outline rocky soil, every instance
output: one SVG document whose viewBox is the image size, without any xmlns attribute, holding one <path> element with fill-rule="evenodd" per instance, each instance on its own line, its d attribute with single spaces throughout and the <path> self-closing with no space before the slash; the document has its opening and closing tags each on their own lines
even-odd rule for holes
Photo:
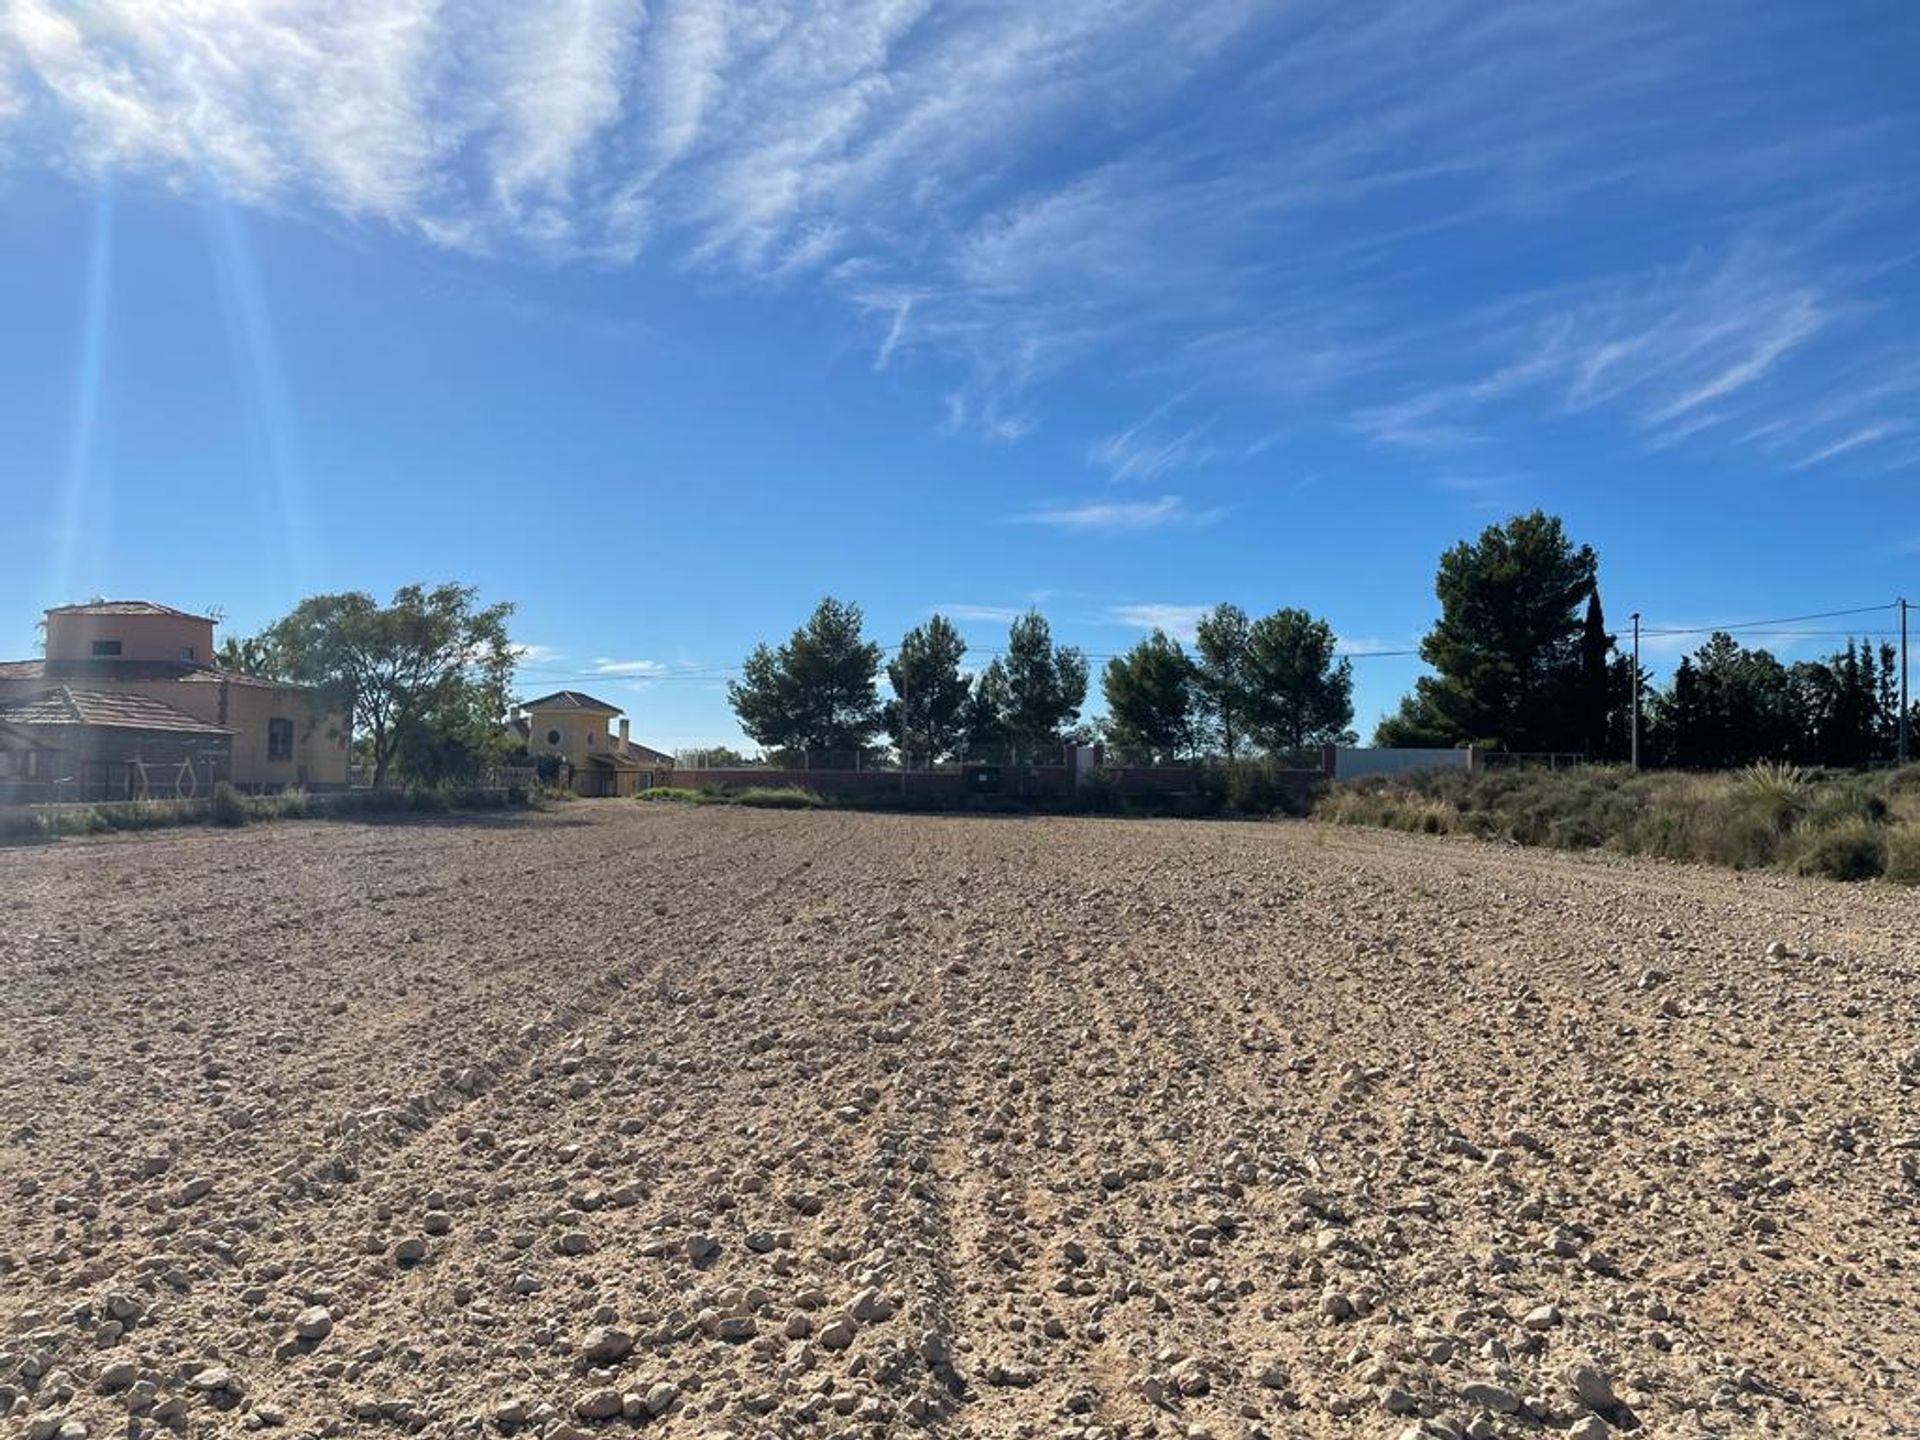
<svg viewBox="0 0 1920 1440">
<path fill-rule="evenodd" d="M 1920 902 L 1912 893 L 1558 856 L 1311 826 L 776 813 L 595 802 L 532 818 L 162 834 L 0 851 L 0 1433 L 41 1438 L 280 1431 L 289 1435 L 1310 1437 L 1920 1435 Z"/>
</svg>

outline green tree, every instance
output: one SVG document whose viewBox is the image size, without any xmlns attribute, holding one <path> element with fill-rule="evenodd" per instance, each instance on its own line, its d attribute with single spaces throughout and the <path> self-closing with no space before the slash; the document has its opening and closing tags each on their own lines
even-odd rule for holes
<svg viewBox="0 0 1920 1440">
<path fill-rule="evenodd" d="M 250 637 L 228 635 L 217 649 L 213 658 L 219 668 L 238 674 L 263 678 L 281 678 L 281 663 L 268 633 Z"/>
<path fill-rule="evenodd" d="M 1861 645 L 1850 640 L 1845 650 L 1832 656 L 1827 663 L 1829 697 L 1820 747 L 1820 762 L 1839 767 L 1866 766 L 1877 754 L 1880 728 L 1877 676 L 1871 644 Z"/>
<path fill-rule="evenodd" d="M 1600 595 L 1597 586 L 1590 591 L 1580 637 L 1577 691 L 1574 700 L 1583 752 L 1591 760 L 1613 758 L 1610 753 L 1615 709 L 1614 676 L 1611 660 L 1616 638 L 1607 632 Z"/>
<path fill-rule="evenodd" d="M 1335 657 L 1337 639 L 1329 623 L 1302 609 L 1288 607 L 1261 618 L 1248 628 L 1245 665 L 1246 735 L 1260 747 L 1276 751 L 1352 739 L 1349 726 L 1353 717 L 1351 660 Z"/>
<path fill-rule="evenodd" d="M 1699 768 L 1707 740 L 1707 708 L 1692 655 L 1683 655 L 1666 690 L 1656 692 L 1649 702 L 1647 734 L 1653 753 L 1661 758 L 1661 763 L 1687 770 Z"/>
<path fill-rule="evenodd" d="M 1421 678 L 1391 733 L 1445 738 L 1445 743 L 1497 744 L 1513 750 L 1568 749 L 1579 744 L 1579 721 L 1569 722 L 1566 700 L 1579 671 L 1582 619 L 1578 611 L 1596 587 L 1597 560 L 1590 546 L 1573 546 L 1558 518 L 1536 511 L 1487 528 L 1476 541 L 1457 544 L 1442 556 L 1434 587 L 1442 612 L 1419 649 L 1436 674 Z"/>
<path fill-rule="evenodd" d="M 506 630 L 514 606 L 504 601 L 481 609 L 476 588 L 449 582 L 429 590 L 417 585 L 401 587 L 385 607 L 362 591 L 309 596 L 265 633 L 283 677 L 315 688 L 319 711 L 347 716 L 351 729 L 366 738 L 376 787 L 384 784 L 405 739 L 431 772 L 440 772 L 444 762 L 424 759 L 432 745 L 453 744 L 477 714 L 497 728 L 508 710 L 515 657 Z"/>
<path fill-rule="evenodd" d="M 947 758 L 965 743 L 965 712 L 971 688 L 960 667 L 967 648 L 964 638 L 946 617 L 935 614 L 924 624 L 906 633 L 886 672 L 895 697 L 885 708 L 885 723 L 905 766 L 913 756 L 930 763 Z"/>
<path fill-rule="evenodd" d="M 682 757 L 692 757 L 692 763 L 698 768 L 718 769 L 743 767 L 760 763 L 757 757 L 750 757 L 730 747 L 722 745 L 680 751 Z"/>
<path fill-rule="evenodd" d="M 1828 674 L 1822 666 L 1785 667 L 1764 649 L 1747 649 L 1723 632 L 1716 632 L 1692 655 L 1683 657 L 1667 689 L 1655 692 L 1648 703 L 1650 752 L 1663 763 L 1689 769 L 1729 768 L 1764 760 L 1811 760 L 1831 697 Z"/>
<path fill-rule="evenodd" d="M 394 768 L 412 784 L 431 786 L 456 784 L 472 780 L 489 766 L 502 762 L 514 744 L 501 719 L 505 691 L 483 683 L 454 686 L 433 697 L 425 707 L 405 715 L 398 724 Z"/>
<path fill-rule="evenodd" d="M 1000 761 L 1010 759 L 1011 736 L 1010 719 L 1011 697 L 1006 667 L 1000 658 L 996 657 L 974 676 L 963 711 L 964 747 L 969 758 Z"/>
<path fill-rule="evenodd" d="M 1074 725 L 1086 695 L 1089 677 L 1087 662 L 1078 648 L 1055 646 L 1047 620 L 1032 609 L 1012 623 L 1004 663 L 1007 697 L 1006 724 L 1010 743 L 1016 753 L 1031 758 L 1045 756 L 1051 761 L 1064 743 L 1065 732 Z"/>
<path fill-rule="evenodd" d="M 1206 714 L 1217 728 L 1228 761 L 1234 760 L 1246 735 L 1248 712 L 1251 704 L 1248 673 L 1251 623 L 1246 613 L 1236 605 L 1222 602 L 1200 619 L 1196 629 L 1198 684 Z"/>
<path fill-rule="evenodd" d="M 1417 691 L 1402 697 L 1395 712 L 1383 717 L 1376 725 L 1372 739 L 1373 746 L 1384 748 L 1418 748 L 1441 749 L 1454 748 L 1461 744 L 1454 730 L 1430 709 Z"/>
<path fill-rule="evenodd" d="M 746 658 L 741 679 L 728 684 L 728 697 L 745 733 L 761 745 L 780 750 L 865 751 L 881 728 L 882 714 L 876 686 L 882 648 L 862 638 L 862 613 L 858 605 L 828 597 L 821 600 L 805 625 L 776 650 L 762 643 Z"/>
<path fill-rule="evenodd" d="M 1191 753 L 1196 747 L 1199 703 L 1196 666 L 1180 645 L 1156 629 L 1124 655 L 1109 659 L 1102 673 L 1102 690 L 1108 713 L 1105 731 L 1107 742 L 1124 758 L 1149 764 L 1166 763 Z"/>
</svg>

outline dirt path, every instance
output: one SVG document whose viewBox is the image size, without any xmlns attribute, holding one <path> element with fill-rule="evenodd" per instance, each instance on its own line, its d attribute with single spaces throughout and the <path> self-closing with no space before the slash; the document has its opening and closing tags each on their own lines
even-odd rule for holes
<svg viewBox="0 0 1920 1440">
<path fill-rule="evenodd" d="M 287 825 L 0 850 L 0 1418 L 6 1433 L 290 1433 L 828 1435 L 1310 1436 L 1920 1434 L 1920 905 L 1911 894 L 1314 827 L 762 813 L 603 802 L 519 820 Z"/>
</svg>

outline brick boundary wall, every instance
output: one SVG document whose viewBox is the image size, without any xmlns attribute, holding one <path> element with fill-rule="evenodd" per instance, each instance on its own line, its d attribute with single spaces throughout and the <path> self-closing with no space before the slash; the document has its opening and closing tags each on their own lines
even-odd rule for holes
<svg viewBox="0 0 1920 1440">
<path fill-rule="evenodd" d="M 957 797 L 970 794 L 1008 798 L 1066 798 L 1073 793 L 1073 774 L 1067 766 L 1005 765 L 969 766 L 954 770 L 901 772 L 884 770 L 738 768 L 683 770 L 656 774 L 656 784 L 696 789 L 707 785 L 729 789 L 797 787 L 830 798 L 921 796 Z M 1200 766 L 1102 766 L 1090 777 L 1129 797 L 1190 795 L 1201 790 L 1208 771 Z M 1274 784 L 1303 795 L 1328 778 L 1322 770 L 1287 769 L 1264 772 Z"/>
</svg>

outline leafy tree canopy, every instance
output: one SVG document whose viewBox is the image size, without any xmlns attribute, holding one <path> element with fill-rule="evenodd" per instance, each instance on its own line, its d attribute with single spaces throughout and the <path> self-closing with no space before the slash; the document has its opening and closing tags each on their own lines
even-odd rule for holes
<svg viewBox="0 0 1920 1440">
<path fill-rule="evenodd" d="M 996 656 L 973 678 L 963 712 L 964 744 L 968 758 L 987 760 L 1006 760 L 1011 741 L 1009 718 L 1011 699 L 1006 668 L 1002 660 Z"/>
<path fill-rule="evenodd" d="M 1244 686 L 1247 733 L 1262 748 L 1275 751 L 1352 740 L 1352 661 L 1334 656 L 1337 640 L 1330 623 L 1299 608 L 1283 608 L 1252 623 L 1247 633 Z"/>
<path fill-rule="evenodd" d="M 227 635 L 212 657 L 219 667 L 233 673 L 264 678 L 281 678 L 283 674 L 281 659 L 276 653 L 269 633 L 250 637 Z"/>
<path fill-rule="evenodd" d="M 1004 669 L 1007 694 L 1006 727 L 1011 746 L 1022 756 L 1053 759 L 1077 718 L 1088 688 L 1089 670 L 1083 654 L 1074 647 L 1055 647 L 1047 620 L 1037 611 L 1031 610 L 1011 623 Z"/>
<path fill-rule="evenodd" d="M 483 725 L 494 742 L 508 708 L 515 659 L 506 628 L 514 607 L 506 601 L 479 608 L 477 588 L 449 582 L 428 590 L 416 584 L 400 588 L 386 607 L 362 591 L 309 596 L 261 636 L 281 676 L 315 688 L 321 710 L 348 716 L 351 728 L 366 739 L 376 787 L 384 784 L 397 756 L 415 756 L 422 781 L 451 777 L 450 770 L 475 763 L 488 747 L 479 744 L 475 726 Z M 448 758 L 454 748 L 468 754 L 463 762 Z"/>
<path fill-rule="evenodd" d="M 1197 669 L 1183 648 L 1157 628 L 1124 655 L 1109 659 L 1102 673 L 1102 691 L 1108 711 L 1105 733 L 1107 743 L 1124 759 L 1148 764 L 1169 763 L 1191 753 L 1196 747 L 1200 700 L 1197 687 Z"/>
<path fill-rule="evenodd" d="M 828 597 L 821 600 L 807 622 L 776 650 L 762 643 L 746 658 L 741 679 L 728 684 L 729 699 L 745 733 L 761 745 L 780 750 L 863 751 L 882 727 L 882 713 L 876 686 L 882 647 L 863 638 L 860 606 Z"/>
<path fill-rule="evenodd" d="M 1436 675 L 1421 678 L 1401 714 L 1382 728 L 1389 738 L 1413 734 L 1445 743 L 1492 744 L 1515 750 L 1579 749 L 1581 720 L 1568 704 L 1580 681 L 1583 608 L 1596 587 L 1597 561 L 1591 546 L 1573 546 L 1558 518 L 1536 511 L 1487 528 L 1476 541 L 1457 544 L 1442 555 L 1434 587 L 1442 612 L 1419 650 Z"/>
<path fill-rule="evenodd" d="M 1196 628 L 1197 674 L 1198 693 L 1205 713 L 1217 727 L 1228 761 L 1235 759 L 1246 737 L 1251 705 L 1249 661 L 1251 622 L 1244 609 L 1224 602 L 1202 617 Z"/>
<path fill-rule="evenodd" d="M 939 761 L 963 748 L 966 736 L 966 714 L 971 687 L 960 669 L 967 647 L 956 626 L 939 614 L 907 633 L 886 672 L 895 697 L 885 709 L 885 725 L 905 764 L 910 760 Z"/>
</svg>

